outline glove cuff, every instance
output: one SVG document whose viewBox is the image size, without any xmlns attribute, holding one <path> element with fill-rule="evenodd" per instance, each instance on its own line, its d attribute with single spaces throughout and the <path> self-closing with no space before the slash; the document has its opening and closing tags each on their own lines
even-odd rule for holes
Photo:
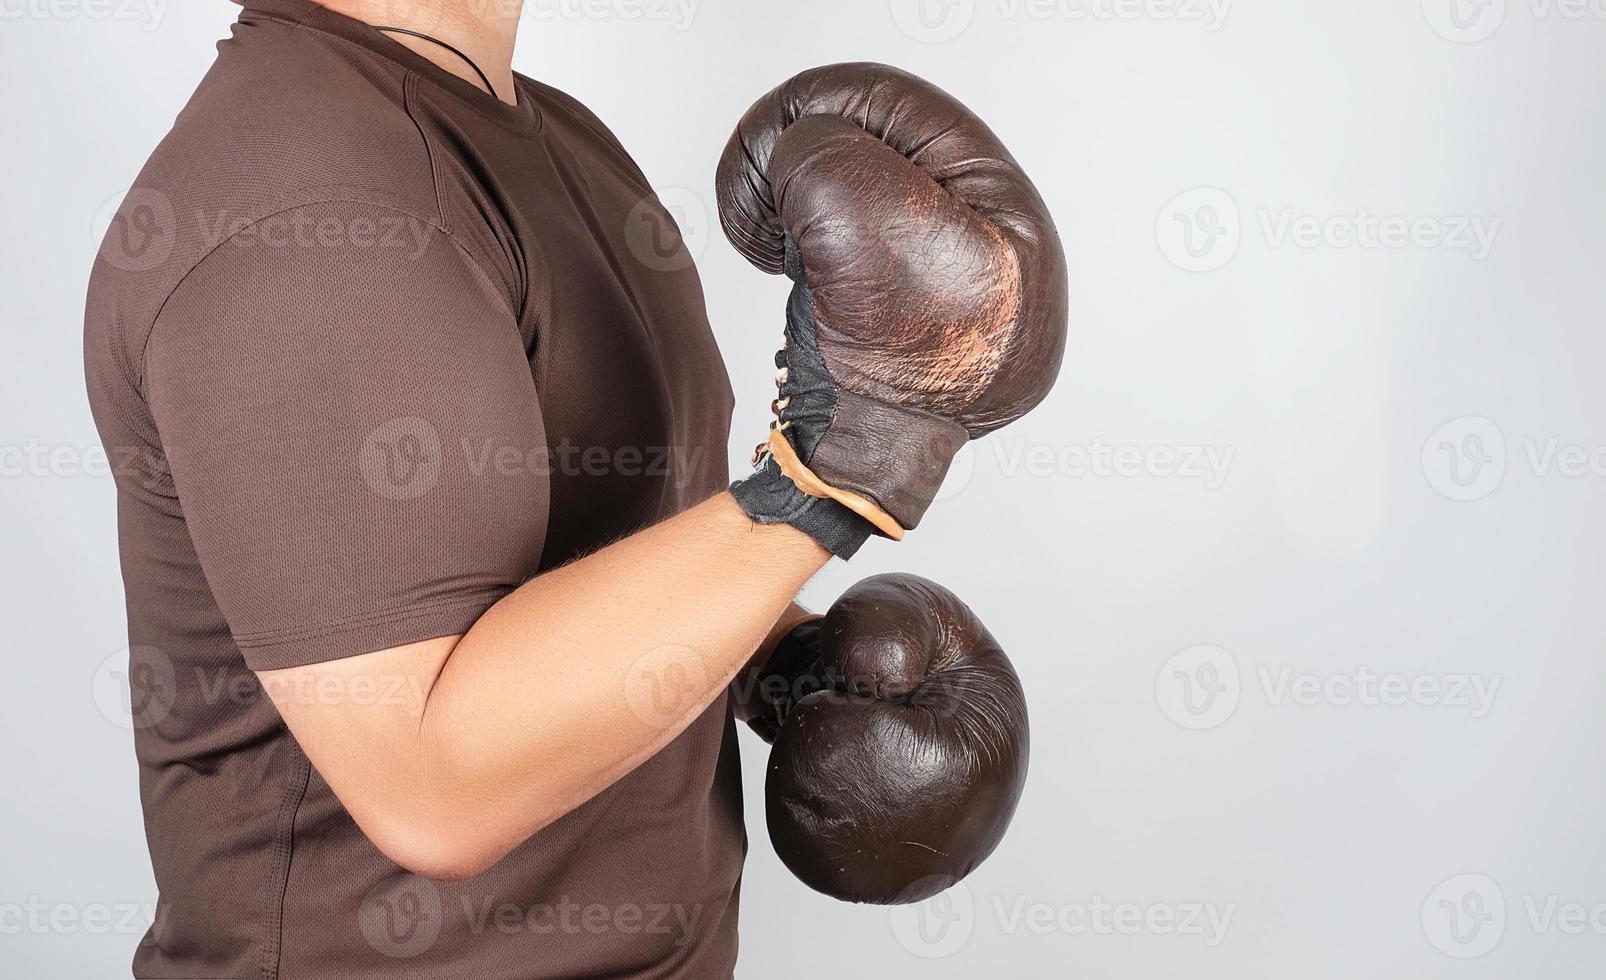
<svg viewBox="0 0 1606 980">
<path fill-rule="evenodd" d="M 732 485 L 730 491 L 737 502 L 752 520 L 764 525 L 789 524 L 806 534 L 835 556 L 850 560 L 876 531 L 874 525 L 835 500 L 818 498 L 806 494 L 783 473 L 775 459 L 766 457 L 753 475 Z"/>
<path fill-rule="evenodd" d="M 955 455 L 968 441 L 969 433 L 953 420 L 871 399 L 845 388 L 839 391 L 835 415 L 804 469 L 823 484 L 823 492 L 798 481 L 806 493 L 833 498 L 868 519 L 890 538 L 901 539 L 903 530 L 916 528 L 939 491 Z M 861 499 L 872 505 L 868 511 L 859 505 Z"/>
</svg>

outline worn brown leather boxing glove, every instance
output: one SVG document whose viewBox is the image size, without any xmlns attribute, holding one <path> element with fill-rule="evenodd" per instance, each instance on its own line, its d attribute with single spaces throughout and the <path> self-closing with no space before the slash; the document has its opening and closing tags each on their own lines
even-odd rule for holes
<svg viewBox="0 0 1606 980">
<path fill-rule="evenodd" d="M 722 226 L 738 250 L 763 271 L 787 274 L 796 284 L 787 312 L 786 343 L 778 358 L 776 422 L 755 460 L 758 472 L 733 488 L 739 502 L 760 523 L 794 523 L 840 555 L 849 556 L 873 529 L 896 539 L 919 523 L 963 443 L 1011 423 L 1043 400 L 1057 376 L 1065 342 L 1068 284 L 1060 239 L 1038 191 L 993 132 L 952 96 L 913 75 L 879 64 L 845 64 L 806 71 L 766 95 L 747 112 L 719 162 L 717 187 Z"/>
<path fill-rule="evenodd" d="M 941 586 L 916 576 L 897 574 L 872 577 L 850 589 L 824 617 L 797 626 L 746 679 L 738 713 L 772 745 L 766 782 L 767 824 L 776 853 L 801 880 L 818 891 L 847 901 L 883 904 L 920 902 L 965 877 L 995 849 L 1010 823 L 1024 783 L 1028 753 L 1027 713 L 1020 682 L 998 643 L 963 603 Z"/>
</svg>

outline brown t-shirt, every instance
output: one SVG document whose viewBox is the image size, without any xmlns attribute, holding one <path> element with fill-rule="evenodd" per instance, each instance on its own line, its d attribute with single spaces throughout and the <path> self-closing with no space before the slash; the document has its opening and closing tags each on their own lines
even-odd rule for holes
<svg viewBox="0 0 1606 980">
<path fill-rule="evenodd" d="M 521 76 L 516 107 L 502 103 L 369 28 L 305 0 L 250 0 L 215 65 L 124 201 L 94 268 L 86 319 L 87 376 L 95 417 L 116 469 L 141 791 L 160 900 L 155 925 L 135 953 L 140 977 L 723 977 L 732 971 L 743 843 L 734 729 L 723 698 L 656 757 L 471 881 L 440 885 L 407 875 L 366 840 L 285 728 L 251 672 L 326 661 L 467 630 L 487 608 L 530 577 L 686 507 L 725 486 L 731 390 L 707 323 L 699 280 L 671 219 L 613 136 L 573 98 Z M 328 692 L 347 699 L 417 698 L 379 681 L 372 690 Z"/>
</svg>

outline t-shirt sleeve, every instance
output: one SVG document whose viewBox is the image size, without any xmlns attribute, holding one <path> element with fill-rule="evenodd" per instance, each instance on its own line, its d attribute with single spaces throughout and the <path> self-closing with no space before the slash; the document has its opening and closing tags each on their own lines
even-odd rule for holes
<svg viewBox="0 0 1606 980">
<path fill-rule="evenodd" d="M 212 251 L 167 300 L 145 346 L 143 387 L 171 473 L 184 525 L 210 589 L 249 667 L 259 670 L 300 666 L 463 632 L 491 605 L 535 573 L 546 529 L 548 494 L 546 439 L 528 356 L 505 294 L 451 238 L 426 223 L 365 204 L 324 204 L 281 216 L 270 235 L 249 226 Z"/>
</svg>

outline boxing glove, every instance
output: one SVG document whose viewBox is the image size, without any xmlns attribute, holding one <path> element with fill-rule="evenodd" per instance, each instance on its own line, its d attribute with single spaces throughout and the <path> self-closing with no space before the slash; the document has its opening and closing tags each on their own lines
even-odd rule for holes
<svg viewBox="0 0 1606 980">
<path fill-rule="evenodd" d="M 1065 343 L 1068 281 L 1059 237 L 1039 193 L 997 137 L 955 98 L 913 75 L 879 64 L 846 64 L 806 71 L 766 95 L 745 114 L 722 156 L 716 178 L 721 225 L 736 248 L 762 271 L 787 274 L 796 283 L 787 310 L 785 344 L 777 358 L 779 395 L 768 440 L 755 455 L 756 472 L 733 490 L 755 521 L 799 525 L 838 554 L 850 554 L 872 529 L 896 540 L 920 522 L 961 446 L 1020 417 L 1044 399 L 1058 374 Z M 848 513 L 859 516 L 863 536 L 838 542 Z"/>
<path fill-rule="evenodd" d="M 964 604 L 943 587 L 912 575 L 874 576 L 846 592 L 825 616 L 794 628 L 750 678 L 745 721 L 772 745 L 766 780 L 766 819 L 774 849 L 788 868 L 808 886 L 844 901 L 880 904 L 919 902 L 963 879 L 995 849 L 1010 823 L 1024 783 L 1028 756 L 1028 720 L 1020 681 L 997 642 Z"/>
</svg>

